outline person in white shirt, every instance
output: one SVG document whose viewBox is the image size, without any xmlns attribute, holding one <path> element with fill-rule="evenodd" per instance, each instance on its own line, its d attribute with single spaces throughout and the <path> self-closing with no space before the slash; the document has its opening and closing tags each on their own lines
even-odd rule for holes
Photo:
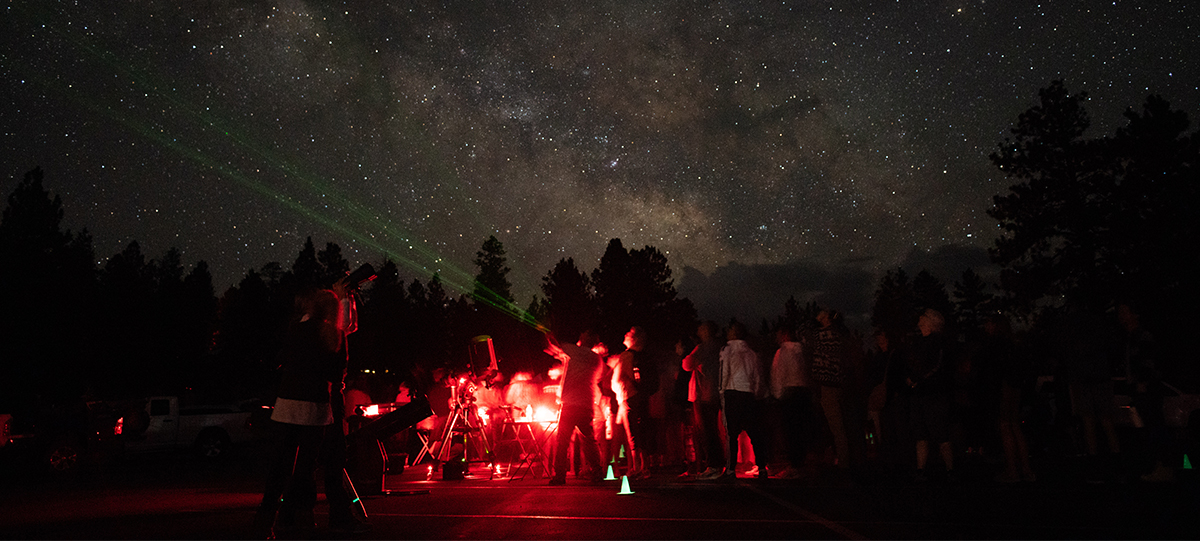
<svg viewBox="0 0 1200 541">
<path fill-rule="evenodd" d="M 795 478 L 800 476 L 799 468 L 804 464 L 807 448 L 807 440 L 812 431 L 813 399 L 811 391 L 811 379 L 807 372 L 801 343 L 795 340 L 795 332 L 788 328 L 780 328 L 775 335 L 779 347 L 772 362 L 771 377 L 772 396 L 778 401 L 781 422 L 788 464 L 780 476 L 784 478 Z"/>
<path fill-rule="evenodd" d="M 770 455 L 770 439 L 765 427 L 762 399 L 766 396 L 767 390 L 763 383 L 762 372 L 758 355 L 745 340 L 747 333 L 745 326 L 739 322 L 733 322 L 727 334 L 728 342 L 720 353 L 721 369 L 720 387 L 722 394 L 727 436 L 727 460 L 722 478 L 733 478 L 735 474 L 738 435 L 745 430 L 754 452 L 758 478 L 764 479 L 768 476 L 767 465 Z"/>
</svg>

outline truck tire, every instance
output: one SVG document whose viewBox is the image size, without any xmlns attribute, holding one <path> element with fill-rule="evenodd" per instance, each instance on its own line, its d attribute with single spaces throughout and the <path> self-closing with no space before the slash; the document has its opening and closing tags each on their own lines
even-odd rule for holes
<svg viewBox="0 0 1200 541">
<path fill-rule="evenodd" d="M 199 434 L 195 443 L 196 452 L 203 458 L 214 460 L 225 456 L 228 454 L 231 442 L 227 433 L 223 430 L 219 428 L 207 428 Z"/>
<path fill-rule="evenodd" d="M 80 459 L 79 447 L 68 440 L 60 440 L 49 447 L 46 453 L 46 463 L 50 468 L 53 473 L 65 475 L 77 471 Z"/>
</svg>

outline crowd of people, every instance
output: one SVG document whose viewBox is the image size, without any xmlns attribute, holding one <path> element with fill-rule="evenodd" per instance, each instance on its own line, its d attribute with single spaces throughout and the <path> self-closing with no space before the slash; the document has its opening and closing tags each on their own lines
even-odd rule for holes
<svg viewBox="0 0 1200 541">
<path fill-rule="evenodd" d="M 563 385 L 563 404 L 574 403 L 570 423 L 561 425 L 553 484 L 562 484 L 569 469 L 595 480 L 602 464 L 624 454 L 630 480 L 648 476 L 652 468 L 708 481 L 741 477 L 797 479 L 829 475 L 861 480 L 899 480 L 918 483 L 986 480 L 1001 483 L 1033 482 L 1043 475 L 1060 478 L 1067 462 L 1080 478 L 1092 482 L 1140 479 L 1147 482 L 1170 481 L 1174 477 L 1171 439 L 1163 420 L 1163 388 L 1153 340 L 1130 305 L 1120 305 L 1109 316 L 1071 309 L 1060 319 L 1055 340 L 1037 347 L 1017 341 L 1006 316 L 987 316 L 979 330 L 948 332 L 945 316 L 932 308 L 922 312 L 912 333 L 898 336 L 880 330 L 873 334 L 873 347 L 864 348 L 860 335 L 849 330 L 836 310 L 822 310 L 810 324 L 777 330 L 770 345 L 754 338 L 736 320 L 723 330 L 711 320 L 700 324 L 694 336 L 677 341 L 673 359 L 637 326 L 625 334 L 625 352 L 604 359 L 605 348 L 590 333 L 570 348 L 547 349 L 569 366 L 580 358 L 575 381 L 593 381 L 595 385 Z M 1140 427 L 1119 438 L 1114 384 L 1128 386 Z M 581 437 L 573 442 L 588 460 L 569 462 L 565 453 L 577 426 Z M 592 417 L 588 420 L 580 404 L 592 400 Z M 1122 438 L 1135 440 L 1134 449 L 1123 449 Z"/>
<path fill-rule="evenodd" d="M 769 345 L 736 320 L 723 329 L 709 320 L 668 349 L 636 325 L 628 330 L 615 356 L 591 329 L 569 343 L 548 332 L 545 352 L 561 362 L 553 384 L 540 386 L 516 376 L 504 387 L 492 369 L 472 397 L 497 412 L 529 407 L 548 389 L 556 389 L 559 409 L 551 485 L 565 485 L 568 472 L 594 483 L 604 480 L 606 465 L 615 465 L 632 481 L 665 471 L 705 481 L 739 477 L 799 479 L 830 475 L 853 479 L 901 478 L 911 482 L 960 482 L 959 465 L 974 460 L 995 483 L 1032 482 L 1049 473 L 1049 462 L 1036 462 L 1035 451 L 1075 456 L 1087 481 L 1104 482 L 1137 476 L 1150 483 L 1173 479 L 1175 450 L 1163 416 L 1164 389 L 1154 343 L 1133 306 L 1121 304 L 1108 317 L 1081 309 L 1064 311 L 1053 339 L 1035 346 L 1018 341 L 1004 315 L 988 316 L 976 334 L 961 328 L 950 334 L 944 314 L 925 309 L 911 333 L 874 332 L 873 347 L 864 348 L 860 336 L 847 328 L 837 310 L 823 310 L 797 327 L 777 328 Z M 281 379 L 272 415 L 277 433 L 274 458 L 254 525 L 256 537 L 269 537 L 281 530 L 313 530 L 317 471 L 323 469 L 331 532 L 368 532 L 371 527 L 356 514 L 343 483 L 348 418 L 371 398 L 353 377 L 346 391 L 346 337 L 357 329 L 354 296 L 341 281 L 329 289 L 310 289 L 297 296 L 294 315 L 280 357 Z M 1137 419 L 1134 452 L 1118 432 L 1114 384 L 1127 385 Z M 1048 400 L 1038 384 L 1050 382 L 1058 392 Z M 430 403 L 451 403 L 429 395 Z M 477 394 L 488 389 L 495 400 Z M 1127 460 L 1135 452 L 1143 461 Z"/>
</svg>

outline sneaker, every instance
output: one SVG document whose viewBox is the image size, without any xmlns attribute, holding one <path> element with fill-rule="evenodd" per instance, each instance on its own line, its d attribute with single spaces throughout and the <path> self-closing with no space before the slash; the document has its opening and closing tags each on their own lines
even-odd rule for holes
<svg viewBox="0 0 1200 541">
<path fill-rule="evenodd" d="M 1174 473 L 1172 469 L 1165 467 L 1160 462 L 1154 470 L 1139 477 L 1143 482 L 1156 483 L 1170 482 L 1174 480 Z"/>
<path fill-rule="evenodd" d="M 341 533 L 360 534 L 370 532 L 372 528 L 371 524 L 354 517 L 348 519 L 329 523 L 329 530 L 332 532 Z"/>
<path fill-rule="evenodd" d="M 804 471 L 799 468 L 789 467 L 783 471 L 780 477 L 784 479 L 800 479 L 804 477 Z"/>
<path fill-rule="evenodd" d="M 746 472 L 747 476 L 752 477 L 759 477 L 760 469 L 758 465 L 754 465 Z"/>
<path fill-rule="evenodd" d="M 712 467 L 710 467 L 701 472 L 695 477 L 700 480 L 709 480 L 714 479 L 720 476 L 723 471 Z"/>
</svg>

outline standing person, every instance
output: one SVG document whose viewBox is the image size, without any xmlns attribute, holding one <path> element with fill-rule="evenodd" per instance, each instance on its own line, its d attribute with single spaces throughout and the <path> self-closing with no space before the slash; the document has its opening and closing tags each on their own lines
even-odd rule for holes
<svg viewBox="0 0 1200 541">
<path fill-rule="evenodd" d="M 867 417 L 873 437 L 872 443 L 880 450 L 884 448 L 883 435 L 883 412 L 887 403 L 888 390 L 887 388 L 888 370 L 893 363 L 894 351 L 891 347 L 890 340 L 886 332 L 882 329 L 878 329 L 874 334 L 876 348 L 869 353 L 864 364 L 863 382 L 870 390 L 867 397 L 866 404 Z"/>
<path fill-rule="evenodd" d="M 811 371 L 813 378 L 819 385 L 819 401 L 833 439 L 838 469 L 849 469 L 849 446 L 842 408 L 842 387 L 848 362 L 846 351 L 847 331 L 843 323 L 841 314 L 834 310 L 821 310 L 816 318 L 820 327 L 812 356 Z"/>
<path fill-rule="evenodd" d="M 593 433 L 593 410 L 599 390 L 598 385 L 604 362 L 592 349 L 600 339 L 593 330 L 585 330 L 576 344 L 559 344 L 552 334 L 547 334 L 548 345 L 546 352 L 564 362 L 564 370 L 559 390 L 562 407 L 558 427 L 554 466 L 554 475 L 550 481 L 550 485 L 565 485 L 566 473 L 570 466 L 567 460 L 568 450 L 572 437 L 578 429 L 577 450 L 581 448 L 593 483 L 603 480 L 603 475 L 599 452 Z"/>
<path fill-rule="evenodd" d="M 322 447 L 321 464 L 324 475 L 324 490 L 329 507 L 329 527 L 331 531 L 343 533 L 367 533 L 372 526 L 353 515 L 352 508 L 353 502 L 343 482 L 347 458 L 347 450 L 345 414 L 345 378 L 348 362 L 347 337 L 357 330 L 357 308 L 355 298 L 357 290 L 350 290 L 344 278 L 335 283 L 331 289 L 337 296 L 339 305 L 339 332 L 338 367 L 330 389 L 330 401 L 336 422 L 327 430 Z"/>
<path fill-rule="evenodd" d="M 311 530 L 315 528 L 313 511 L 316 503 L 315 475 L 319 460 L 319 453 L 327 428 L 334 425 L 335 419 L 330 401 L 331 389 L 336 379 L 340 385 L 340 361 L 338 356 L 344 325 L 339 315 L 337 295 L 332 291 L 311 289 L 298 294 L 295 301 L 295 314 L 286 334 L 283 346 L 279 354 L 281 378 L 271 418 L 276 438 L 272 463 L 269 469 L 263 496 L 253 523 L 254 535 L 259 538 L 272 538 L 275 530 Z"/>
<path fill-rule="evenodd" d="M 1119 463 L 1120 444 L 1114 423 L 1114 416 L 1116 410 L 1111 368 L 1108 357 L 1109 350 L 1105 322 L 1099 315 L 1087 309 L 1077 307 L 1068 312 L 1061 344 L 1060 356 L 1067 376 L 1071 410 L 1081 420 L 1088 463 L 1085 474 L 1089 482 L 1100 482 L 1115 475 L 1114 469 Z M 1106 459 L 1100 455 L 1100 440 L 1097 428 L 1104 433 L 1110 455 Z"/>
<path fill-rule="evenodd" d="M 915 441 L 912 437 L 910 405 L 911 399 L 911 389 L 906 381 L 907 371 L 906 345 L 896 337 L 881 329 L 875 335 L 878 351 L 877 355 L 886 363 L 883 384 L 884 400 L 880 420 L 882 453 L 889 470 L 903 472 L 910 470 L 915 462 Z"/>
<path fill-rule="evenodd" d="M 804 464 L 812 421 L 812 407 L 811 384 L 801 345 L 795 338 L 795 332 L 784 326 L 777 331 L 776 340 L 779 347 L 773 358 L 770 381 L 773 397 L 779 401 L 780 414 L 788 464 L 780 476 L 784 478 L 796 478 L 800 476 L 800 469 Z"/>
<path fill-rule="evenodd" d="M 994 478 L 999 483 L 1011 483 L 1021 481 L 1031 482 L 1037 480 L 1030 463 L 1028 444 L 1022 429 L 1020 415 L 1022 395 L 1027 389 L 1032 389 L 1033 378 L 1025 360 L 1019 353 L 1012 335 L 1011 325 L 1007 317 L 998 314 L 989 316 L 984 322 L 984 338 L 976 358 L 984 378 L 984 393 L 988 401 L 997 404 L 995 414 L 1005 461 L 1005 470 Z"/>
<path fill-rule="evenodd" d="M 1151 334 L 1141 326 L 1139 314 L 1129 303 L 1118 305 L 1117 311 L 1118 319 L 1124 331 L 1124 359 L 1125 375 L 1132 388 L 1132 402 L 1142 419 L 1148 443 L 1147 449 L 1154 461 L 1154 469 L 1140 478 L 1147 482 L 1168 482 L 1174 479 L 1174 470 L 1168 466 L 1169 433 L 1166 428 L 1163 405 L 1164 391 L 1160 370 L 1155 361 L 1155 342 Z"/>
<path fill-rule="evenodd" d="M 691 373 L 689 385 L 689 400 L 693 405 L 697 461 L 703 463 L 705 467 L 697 476 L 701 479 L 717 478 L 722 472 L 721 468 L 725 462 L 720 433 L 720 393 L 719 389 L 720 365 L 720 354 L 725 342 L 718 339 L 718 327 L 713 321 L 704 321 L 698 326 L 697 335 L 701 342 L 682 360 L 682 369 Z"/>
<path fill-rule="evenodd" d="M 928 309 L 919 317 L 918 324 L 920 336 L 916 338 L 909 351 L 906 382 L 911 390 L 910 401 L 913 436 L 916 440 L 917 482 L 926 480 L 926 468 L 928 461 L 930 442 L 937 442 L 948 480 L 954 478 L 954 455 L 949 432 L 949 410 L 952 399 L 955 356 L 948 339 L 944 333 L 945 320 L 941 313 L 933 309 Z"/>
<path fill-rule="evenodd" d="M 692 404 L 688 399 L 688 389 L 690 384 L 691 374 L 682 369 L 681 361 L 693 348 L 690 338 L 685 337 L 676 341 L 671 362 L 662 363 L 663 369 L 662 377 L 663 381 L 661 393 L 664 398 L 665 412 L 663 430 L 666 447 L 664 466 L 675 468 L 680 468 L 679 475 L 684 477 L 697 473 L 695 459 L 692 423 Z"/>
<path fill-rule="evenodd" d="M 612 377 L 615 364 L 615 357 L 610 361 L 607 346 L 602 342 L 597 342 L 592 349 L 602 360 L 601 375 L 597 385 L 598 391 L 593 407 L 593 433 L 598 445 L 603 464 L 608 464 L 612 462 L 612 442 L 614 431 L 614 422 L 616 414 L 615 394 L 612 388 Z"/>
<path fill-rule="evenodd" d="M 657 390 L 657 370 L 642 371 L 642 366 L 649 366 L 644 349 L 646 340 L 645 331 L 640 327 L 634 326 L 625 334 L 624 343 L 627 349 L 618 356 L 612 376 L 613 388 L 618 404 L 618 423 L 624 427 L 629 448 L 629 467 L 626 473 L 630 479 L 644 479 L 650 475 L 646 467 L 645 454 L 641 447 L 649 436 L 643 432 L 645 427 L 641 422 L 643 416 L 648 416 L 649 394 Z"/>
<path fill-rule="evenodd" d="M 768 463 L 770 459 L 770 440 L 764 424 L 762 398 L 766 396 L 767 390 L 764 385 L 758 355 L 745 340 L 748 334 L 744 325 L 735 321 L 728 330 L 726 346 L 720 352 L 721 372 L 720 387 L 722 394 L 727 436 L 727 456 L 723 478 L 735 478 L 739 434 L 745 431 L 749 437 L 760 479 L 768 478 Z"/>
</svg>

